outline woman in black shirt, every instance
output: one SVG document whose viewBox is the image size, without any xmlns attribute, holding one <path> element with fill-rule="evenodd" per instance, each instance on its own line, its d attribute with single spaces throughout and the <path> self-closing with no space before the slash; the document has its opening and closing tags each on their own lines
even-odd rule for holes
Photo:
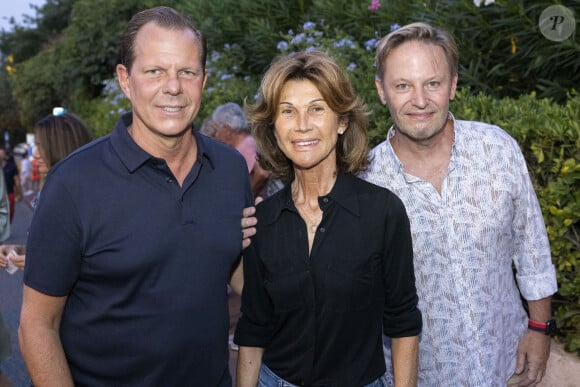
<svg viewBox="0 0 580 387">
<path fill-rule="evenodd" d="M 386 386 L 382 338 L 383 332 L 393 338 L 393 362 L 397 386 L 410 386 L 416 383 L 417 354 L 421 320 L 414 281 L 411 237 L 407 215 L 402 202 L 391 192 L 355 177 L 368 163 L 366 106 L 355 96 L 345 72 L 325 53 L 310 51 L 291 54 L 274 61 L 262 80 L 260 100 L 247 110 L 253 134 L 260 149 L 262 167 L 287 182 L 285 188 L 257 206 L 257 232 L 244 255 L 244 287 L 242 297 L 242 316 L 237 325 L 235 341 L 240 347 L 238 357 L 237 386 L 273 386 L 283 382 L 290 386 Z"/>
</svg>

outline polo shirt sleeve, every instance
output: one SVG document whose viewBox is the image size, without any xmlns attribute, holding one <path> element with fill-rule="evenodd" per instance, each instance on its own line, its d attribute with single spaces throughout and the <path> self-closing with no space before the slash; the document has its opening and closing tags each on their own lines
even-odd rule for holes
<svg viewBox="0 0 580 387">
<path fill-rule="evenodd" d="M 38 291 L 51 296 L 65 296 L 69 293 L 76 281 L 80 270 L 81 254 L 80 242 L 81 238 L 81 228 L 77 209 L 74 201 L 66 187 L 60 180 L 58 175 L 52 176 L 50 175 L 42 189 L 29 230 L 27 245 L 26 263 L 24 273 L 24 284 Z"/>
<path fill-rule="evenodd" d="M 393 194 L 387 205 L 387 212 L 385 229 L 384 244 L 385 257 L 383 259 L 383 279 L 385 286 L 385 303 L 383 317 L 383 324 L 384 334 L 391 337 L 401 337 L 416 336 L 421 332 L 422 324 L 422 316 L 417 306 L 418 300 L 415 284 L 413 257 L 412 240 L 409 221 L 403 203 Z"/>
</svg>

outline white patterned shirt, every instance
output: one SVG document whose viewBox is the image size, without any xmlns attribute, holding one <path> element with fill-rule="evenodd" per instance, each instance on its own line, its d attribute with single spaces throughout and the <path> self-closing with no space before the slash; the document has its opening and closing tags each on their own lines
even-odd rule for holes
<svg viewBox="0 0 580 387">
<path fill-rule="evenodd" d="M 391 128 L 385 141 L 372 150 L 373 162 L 362 178 L 389 189 L 399 196 L 405 204 L 410 219 L 413 242 L 416 283 L 423 320 L 419 351 L 419 386 L 504 386 L 515 369 L 517 345 L 527 328 L 527 318 L 519 293 L 527 300 L 538 300 L 552 295 L 557 289 L 555 269 L 552 263 L 548 239 L 540 209 L 521 150 L 515 140 L 498 127 L 483 123 L 457 120 L 451 115 L 455 137 L 448 169 L 440 193 L 429 183 L 405 172 L 389 141 L 396 132 Z M 387 368 L 391 368 L 389 346 L 385 345 Z M 515 282 L 512 263 L 517 271 Z"/>
</svg>

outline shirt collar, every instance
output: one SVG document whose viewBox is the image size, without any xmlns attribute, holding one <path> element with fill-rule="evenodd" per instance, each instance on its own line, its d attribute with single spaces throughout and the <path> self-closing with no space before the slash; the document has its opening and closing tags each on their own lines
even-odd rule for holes
<svg viewBox="0 0 580 387">
<path fill-rule="evenodd" d="M 323 211 L 329 206 L 332 201 L 357 216 L 360 214 L 359 204 L 357 198 L 355 181 L 358 178 L 351 174 L 339 173 L 335 183 L 330 193 L 325 196 L 319 197 L 319 204 Z M 265 218 L 261 221 L 265 225 L 273 224 L 281 215 L 285 211 L 297 212 L 297 211 L 292 199 L 291 186 L 291 181 L 277 194 L 271 197 L 272 203 L 272 210 L 265 214 Z M 325 198 L 331 199 L 325 203 Z"/>
<path fill-rule="evenodd" d="M 128 129 L 132 122 L 132 111 L 122 115 L 116 124 L 111 136 L 111 142 L 113 147 L 121 160 L 130 173 L 135 171 L 153 157 L 141 148 L 137 144 L 129 134 Z M 215 160 L 217 150 L 215 146 L 212 146 L 210 139 L 194 131 L 192 126 L 192 133 L 195 137 L 198 151 L 197 161 L 202 162 L 207 159 L 211 168 L 215 168 L 212 160 Z"/>
</svg>

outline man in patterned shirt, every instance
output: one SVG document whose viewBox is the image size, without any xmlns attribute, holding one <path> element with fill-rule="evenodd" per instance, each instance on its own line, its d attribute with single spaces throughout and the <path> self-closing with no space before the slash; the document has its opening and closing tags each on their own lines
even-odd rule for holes
<svg viewBox="0 0 580 387">
<path fill-rule="evenodd" d="M 458 76 L 458 53 L 456 45 L 449 33 L 422 23 L 413 23 L 393 32 L 382 39 L 376 53 L 377 72 L 376 85 L 382 103 L 388 106 L 394 124 L 388 133 L 387 140 L 374 148 L 372 165 L 363 177 L 396 193 L 404 201 L 411 222 L 415 259 L 416 282 L 424 328 L 420 343 L 419 386 L 476 386 L 535 385 L 544 377 L 550 346 L 550 336 L 532 329 L 551 327 L 551 296 L 558 289 L 543 219 L 522 154 L 515 140 L 496 125 L 456 120 L 449 110 L 449 101 L 454 98 Z M 527 301 L 530 322 L 519 295 Z M 390 366 L 389 345 L 385 345 L 388 368 Z"/>
</svg>

